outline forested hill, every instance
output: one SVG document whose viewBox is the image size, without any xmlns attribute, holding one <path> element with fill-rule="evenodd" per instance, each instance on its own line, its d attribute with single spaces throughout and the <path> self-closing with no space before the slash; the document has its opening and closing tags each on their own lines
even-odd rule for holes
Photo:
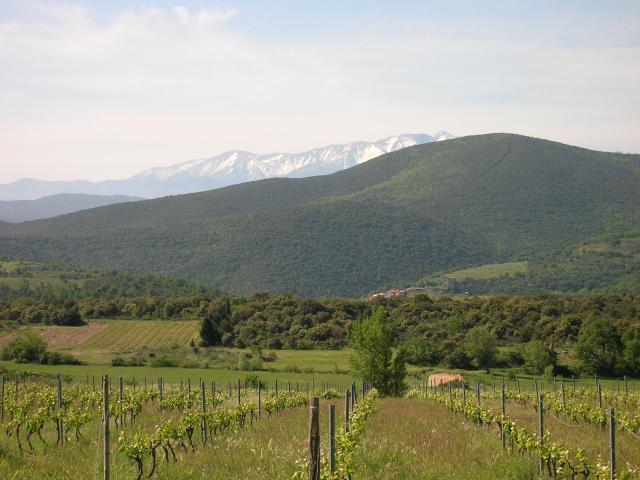
<svg viewBox="0 0 640 480">
<path fill-rule="evenodd" d="M 309 295 L 360 295 L 386 284 L 415 281 L 429 274 L 472 265 L 526 259 L 572 246 L 599 234 L 624 234 L 640 224 L 640 156 L 603 153 L 508 133 L 466 137 L 407 148 L 331 175 L 301 179 L 271 179 L 200 193 L 99 208 L 42 221 L 0 228 L 0 254 L 29 259 L 66 261 L 76 265 L 145 273 L 166 274 L 204 283 L 232 292 L 272 291 Z"/>
</svg>

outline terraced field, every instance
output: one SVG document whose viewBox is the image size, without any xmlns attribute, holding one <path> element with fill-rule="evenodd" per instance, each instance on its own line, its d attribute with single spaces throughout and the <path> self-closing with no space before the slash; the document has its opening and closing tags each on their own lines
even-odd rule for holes
<svg viewBox="0 0 640 480">
<path fill-rule="evenodd" d="M 127 351 L 147 349 L 155 349 L 173 347 L 182 347 L 188 344 L 191 339 L 198 340 L 198 325 L 196 321 L 108 321 L 104 329 L 74 347 L 74 350 L 79 352 L 86 351 Z"/>
<path fill-rule="evenodd" d="M 528 267 L 527 262 L 523 261 L 524 262 L 514 262 L 495 264 L 489 264 L 452 272 L 445 275 L 447 277 L 453 278 L 459 281 L 470 279 L 483 279 L 496 278 L 505 275 L 513 275 L 519 273 L 526 273 Z"/>
<path fill-rule="evenodd" d="M 187 346 L 191 339 L 198 340 L 198 323 L 194 321 L 163 321 L 105 320 L 89 322 L 86 326 L 76 327 L 44 326 L 34 328 L 51 348 L 66 350 L 79 354 L 109 352 L 123 352 L 150 349 L 158 349 L 180 347 Z M 5 345 L 16 337 L 18 331 L 14 330 L 0 337 L 0 346 Z"/>
</svg>

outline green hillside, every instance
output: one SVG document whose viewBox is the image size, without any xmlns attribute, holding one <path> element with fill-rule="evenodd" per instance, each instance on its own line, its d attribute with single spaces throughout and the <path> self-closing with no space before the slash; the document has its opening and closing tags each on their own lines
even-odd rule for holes
<svg viewBox="0 0 640 480">
<path fill-rule="evenodd" d="M 414 282 L 429 275 L 477 265 L 530 260 L 577 245 L 597 235 L 618 235 L 640 225 L 640 156 L 596 152 L 539 139 L 507 134 L 490 134 L 410 147 L 329 176 L 258 181 L 206 192 L 94 209 L 53 219 L 0 227 L 0 253 L 27 259 L 66 261 L 75 265 L 122 270 L 137 273 L 167 274 L 212 285 L 233 292 L 271 291 L 310 295 L 358 295 L 395 282 Z"/>
</svg>

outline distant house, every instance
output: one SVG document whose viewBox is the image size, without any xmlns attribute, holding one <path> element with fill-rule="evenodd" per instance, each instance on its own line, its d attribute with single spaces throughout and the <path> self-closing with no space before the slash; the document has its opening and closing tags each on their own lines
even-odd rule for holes
<svg viewBox="0 0 640 480">
<path fill-rule="evenodd" d="M 464 382 L 464 378 L 461 375 L 457 374 L 440 373 L 436 373 L 429 376 L 428 383 L 429 386 L 437 386 L 454 382 Z"/>
</svg>

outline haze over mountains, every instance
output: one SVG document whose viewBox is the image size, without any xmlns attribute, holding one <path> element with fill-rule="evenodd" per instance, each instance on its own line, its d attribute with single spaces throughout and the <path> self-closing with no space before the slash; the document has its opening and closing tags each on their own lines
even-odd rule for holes
<svg viewBox="0 0 640 480">
<path fill-rule="evenodd" d="M 26 178 L 0 186 L 0 200 L 29 200 L 62 193 L 78 193 L 98 195 L 125 195 L 150 198 L 203 191 L 255 180 L 277 177 L 302 177 L 328 174 L 354 166 L 386 153 L 392 152 L 410 146 L 454 138 L 451 134 L 441 131 L 432 136 L 427 134 L 405 134 L 394 136 L 375 142 L 356 142 L 340 145 L 332 145 L 300 153 L 278 153 L 262 155 L 244 151 L 231 151 L 206 159 L 194 160 L 168 167 L 153 168 L 124 180 L 109 180 L 95 183 L 82 180 L 72 181 L 48 181 Z"/>
<path fill-rule="evenodd" d="M 66 261 L 80 266 L 169 275 L 197 281 L 232 292 L 252 293 L 259 290 L 307 295 L 361 295 L 394 282 L 410 283 L 433 273 L 482 264 L 539 258 L 545 255 L 572 251 L 576 245 L 594 238 L 637 235 L 640 229 L 640 155 L 602 153 L 544 140 L 509 134 L 490 134 L 418 145 L 389 153 L 334 174 L 305 178 L 267 179 L 194 194 L 102 207 L 59 217 L 0 228 L 0 253 L 25 259 Z"/>
<path fill-rule="evenodd" d="M 79 194 L 70 194 L 64 193 L 45 197 L 35 200 L 26 200 L 0 201 L 0 221 L 14 223 L 53 217 L 82 210 L 113 204 L 136 201 L 142 198 L 119 195 L 110 196 Z"/>
</svg>

